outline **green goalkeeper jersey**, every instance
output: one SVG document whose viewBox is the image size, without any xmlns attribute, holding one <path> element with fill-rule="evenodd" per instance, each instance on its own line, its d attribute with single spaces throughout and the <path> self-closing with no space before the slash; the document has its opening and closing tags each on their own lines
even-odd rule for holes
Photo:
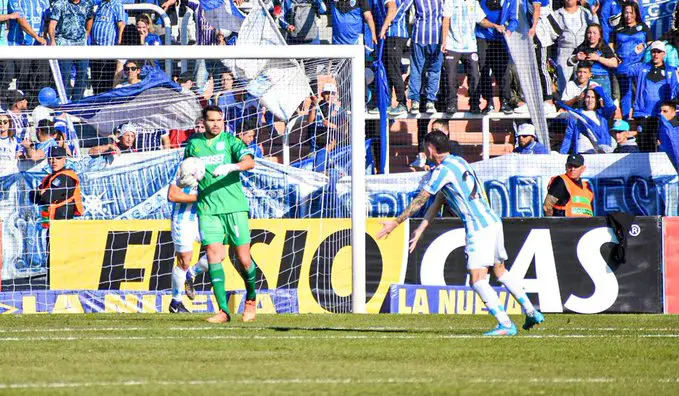
<svg viewBox="0 0 679 396">
<path fill-rule="evenodd" d="M 214 138 L 208 138 L 206 133 L 197 135 L 189 140 L 185 150 L 185 157 L 196 157 L 201 159 L 205 165 L 206 171 L 205 177 L 199 183 L 199 193 L 197 207 L 199 214 L 208 215 L 224 214 L 238 212 L 249 212 L 249 203 L 244 193 L 240 179 L 239 172 L 232 172 L 225 176 L 217 177 L 212 173 L 219 165 L 239 163 L 246 155 L 254 155 L 253 151 L 241 140 L 227 132 L 223 132 Z"/>
</svg>

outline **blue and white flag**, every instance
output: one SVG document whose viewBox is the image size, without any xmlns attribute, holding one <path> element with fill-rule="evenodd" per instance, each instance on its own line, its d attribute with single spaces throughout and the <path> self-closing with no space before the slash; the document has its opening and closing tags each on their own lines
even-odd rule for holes
<svg viewBox="0 0 679 396">
<path fill-rule="evenodd" d="M 261 104 L 277 118 L 288 122 L 300 104 L 310 95 L 311 91 L 308 78 L 303 68 L 293 59 L 241 59 L 234 62 L 236 77 L 248 79 L 246 90 L 252 95 L 260 99 Z M 242 25 L 236 45 L 241 46 L 265 46 L 269 45 L 282 46 L 287 45 L 285 41 L 268 12 L 262 5 L 258 4 L 250 12 Z M 263 56 L 267 55 L 264 50 Z"/>
<path fill-rule="evenodd" d="M 246 17 L 244 13 L 240 10 L 232 0 L 200 0 L 200 4 L 203 9 L 206 20 L 209 24 L 217 30 L 224 29 L 235 32 L 239 32 L 242 24 Z"/>
<path fill-rule="evenodd" d="M 201 111 L 201 107 L 195 94 L 191 92 L 182 92 L 180 85 L 174 82 L 163 72 L 157 69 L 151 69 L 148 74 L 140 83 L 112 90 L 98 95 L 87 97 L 79 101 L 60 106 L 58 110 L 78 117 L 86 123 L 92 125 L 100 136 L 109 136 L 121 123 L 134 122 L 147 129 L 187 129 L 192 128 Z"/>
</svg>

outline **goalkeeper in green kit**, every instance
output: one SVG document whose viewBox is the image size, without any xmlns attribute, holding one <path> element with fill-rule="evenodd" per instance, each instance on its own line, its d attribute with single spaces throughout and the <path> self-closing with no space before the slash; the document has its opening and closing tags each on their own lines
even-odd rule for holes
<svg viewBox="0 0 679 396">
<path fill-rule="evenodd" d="M 242 274 L 246 287 L 246 298 L 243 321 L 248 322 L 256 320 L 256 267 L 250 255 L 249 203 L 244 193 L 238 172 L 251 170 L 255 165 L 254 154 L 244 142 L 224 130 L 224 113 L 218 106 L 206 106 L 202 112 L 206 132 L 189 140 L 185 152 L 185 157 L 196 157 L 201 159 L 205 165 L 206 171 L 205 177 L 199 182 L 199 192 L 197 205 L 202 243 L 207 249 L 207 257 L 213 289 L 220 311 L 214 316 L 206 320 L 211 323 L 222 323 L 231 321 L 225 288 L 225 274 L 222 263 L 227 253 L 226 245 L 234 246 L 238 259 L 246 269 Z"/>
</svg>

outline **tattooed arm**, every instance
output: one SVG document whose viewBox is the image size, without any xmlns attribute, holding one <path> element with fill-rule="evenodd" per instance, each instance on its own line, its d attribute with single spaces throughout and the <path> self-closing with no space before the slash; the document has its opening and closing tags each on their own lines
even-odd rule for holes
<svg viewBox="0 0 679 396">
<path fill-rule="evenodd" d="M 545 216 L 553 216 L 554 205 L 557 203 L 558 200 L 559 199 L 549 194 L 547 194 L 543 206 L 545 214 Z"/>
<path fill-rule="evenodd" d="M 421 208 L 430 198 L 431 194 L 426 191 L 422 190 L 418 195 L 403 212 L 399 215 L 397 219 L 388 221 L 380 222 L 383 226 L 382 230 L 379 231 L 377 235 L 377 239 L 381 239 L 386 237 L 400 224 L 409 218 Z"/>
</svg>

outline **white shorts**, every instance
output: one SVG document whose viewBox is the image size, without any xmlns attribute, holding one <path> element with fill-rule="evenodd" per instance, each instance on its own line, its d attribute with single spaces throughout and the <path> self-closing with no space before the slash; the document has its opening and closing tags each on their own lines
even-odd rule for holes
<svg viewBox="0 0 679 396">
<path fill-rule="evenodd" d="M 466 244 L 465 251 L 467 258 L 467 269 L 470 270 L 494 266 L 495 264 L 504 262 L 508 258 L 504 245 L 504 239 L 502 223 L 498 222 L 483 229 L 470 233 L 466 233 Z"/>
<path fill-rule="evenodd" d="M 201 242 L 198 220 L 195 221 L 173 222 L 172 223 L 171 233 L 176 253 L 181 253 L 193 251 L 195 242 Z"/>
</svg>

